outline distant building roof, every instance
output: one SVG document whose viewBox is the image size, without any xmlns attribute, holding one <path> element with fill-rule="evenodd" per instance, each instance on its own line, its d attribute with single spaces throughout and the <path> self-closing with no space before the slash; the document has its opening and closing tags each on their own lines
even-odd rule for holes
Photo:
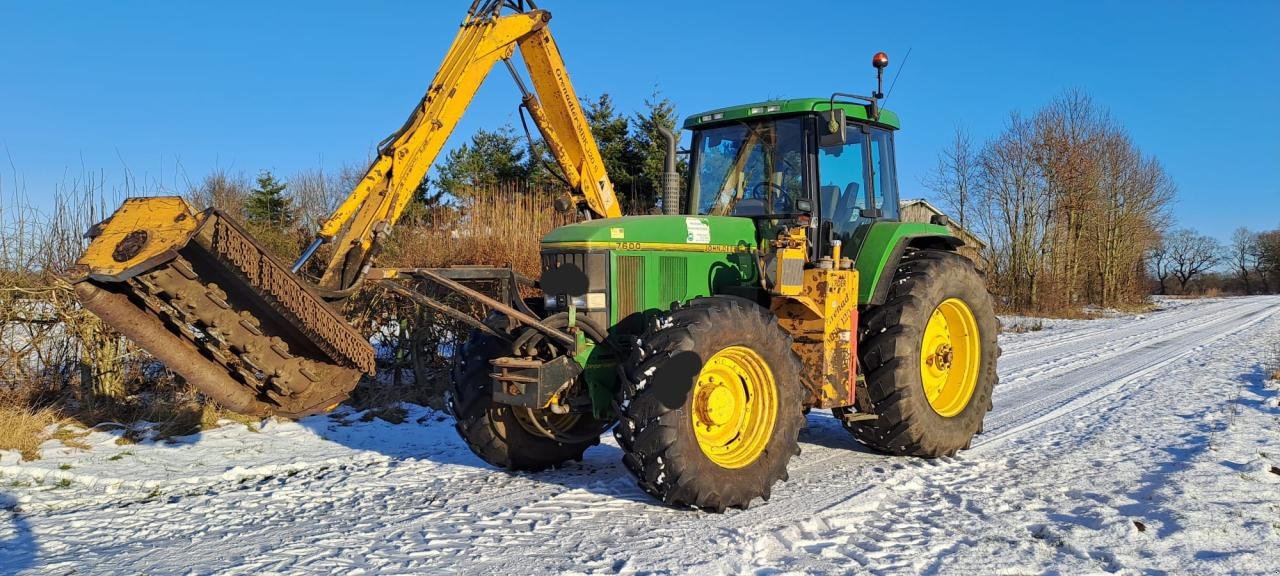
<svg viewBox="0 0 1280 576">
<path fill-rule="evenodd" d="M 975 234 L 951 218 L 949 226 L 954 231 L 960 234 L 966 243 L 980 247 L 986 247 L 986 243 Z M 900 210 L 912 206 L 918 206 L 934 214 L 950 216 L 940 209 L 923 198 L 917 198 L 913 199 L 904 199 L 899 201 Z"/>
</svg>

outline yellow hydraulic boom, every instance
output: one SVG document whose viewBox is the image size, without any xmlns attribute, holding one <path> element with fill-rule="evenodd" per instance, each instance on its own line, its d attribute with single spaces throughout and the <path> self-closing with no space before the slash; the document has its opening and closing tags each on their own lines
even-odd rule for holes
<svg viewBox="0 0 1280 576">
<path fill-rule="evenodd" d="M 89 230 L 90 244 L 80 259 L 75 288 L 81 303 L 209 396 L 238 413 L 301 416 L 330 408 L 345 398 L 362 374 L 375 371 L 374 353 L 367 340 L 326 301 L 350 294 L 368 271 L 379 240 L 389 233 L 488 73 L 502 59 L 522 90 L 523 102 L 569 182 L 579 209 L 605 218 L 621 215 L 602 159 L 547 24 L 551 15 L 528 0 L 476 0 L 471 6 L 446 57 L 426 93 L 405 124 L 380 145 L 378 155 L 359 184 L 324 223 L 316 239 L 291 268 L 275 259 L 232 219 L 213 208 L 198 212 L 179 197 L 130 198 L 109 218 Z M 317 286 L 297 275 L 298 269 L 327 241 L 335 247 Z M 529 92 L 510 61 L 518 46 L 534 89 Z"/>
<path fill-rule="evenodd" d="M 367 270 L 372 247 L 395 223 L 487 75 L 499 60 L 503 60 L 522 91 L 524 103 L 570 185 L 580 192 L 579 203 L 585 209 L 604 218 L 621 215 L 604 163 L 547 24 L 552 14 L 538 9 L 524 10 L 526 3 L 474 1 L 445 59 L 422 100 L 403 127 L 382 143 L 377 157 L 355 189 L 328 218 L 319 231 L 319 241 L 334 241 L 335 248 L 319 284 L 326 290 L 343 290 L 352 286 Z M 509 60 L 518 46 L 535 91 L 529 93 Z M 516 13 L 501 14 L 503 6 L 514 8 Z M 303 256 L 307 258 L 318 244 L 314 244 Z"/>
</svg>

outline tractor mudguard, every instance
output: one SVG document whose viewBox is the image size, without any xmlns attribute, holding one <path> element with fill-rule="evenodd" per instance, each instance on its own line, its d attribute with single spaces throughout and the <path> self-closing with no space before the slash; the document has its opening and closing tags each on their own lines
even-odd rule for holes
<svg viewBox="0 0 1280 576">
<path fill-rule="evenodd" d="M 858 301 L 860 305 L 876 305 L 884 303 L 898 263 L 908 248 L 913 247 L 943 248 L 952 250 L 964 244 L 962 240 L 952 235 L 946 226 L 913 222 L 897 222 L 884 221 L 873 223 L 859 248 L 855 264 L 861 278 Z"/>
</svg>

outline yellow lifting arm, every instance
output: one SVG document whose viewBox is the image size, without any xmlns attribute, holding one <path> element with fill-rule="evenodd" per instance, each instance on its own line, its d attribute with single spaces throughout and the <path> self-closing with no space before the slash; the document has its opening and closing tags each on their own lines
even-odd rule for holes
<svg viewBox="0 0 1280 576">
<path fill-rule="evenodd" d="M 318 238 L 294 267 L 296 271 L 322 242 L 333 242 L 335 247 L 319 283 L 322 288 L 337 292 L 354 286 L 367 271 L 376 241 L 394 225 L 489 72 L 499 60 L 505 60 L 522 91 L 524 103 L 569 183 L 576 189 L 581 207 L 600 217 L 616 217 L 621 215 L 603 160 L 547 24 L 552 14 L 538 9 L 522 10 L 526 2 L 498 2 L 474 3 L 424 97 L 403 127 L 380 144 L 377 156 L 358 185 L 321 226 Z M 518 45 L 535 92 L 527 91 L 509 61 Z M 501 14 L 502 7 L 515 8 L 516 13 Z"/>
</svg>

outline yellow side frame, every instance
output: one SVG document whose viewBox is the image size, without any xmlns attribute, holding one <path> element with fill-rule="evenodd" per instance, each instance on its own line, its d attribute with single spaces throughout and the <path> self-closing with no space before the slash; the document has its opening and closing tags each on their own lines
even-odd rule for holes
<svg viewBox="0 0 1280 576">
<path fill-rule="evenodd" d="M 803 288 L 797 296 L 775 296 L 771 303 L 771 310 L 778 319 L 779 325 L 791 334 L 794 342 L 793 349 L 802 361 L 802 381 L 813 395 L 811 402 L 814 407 L 825 408 L 853 405 L 856 377 L 856 342 L 858 274 L 856 270 L 827 270 L 814 268 L 805 270 Z"/>
</svg>

